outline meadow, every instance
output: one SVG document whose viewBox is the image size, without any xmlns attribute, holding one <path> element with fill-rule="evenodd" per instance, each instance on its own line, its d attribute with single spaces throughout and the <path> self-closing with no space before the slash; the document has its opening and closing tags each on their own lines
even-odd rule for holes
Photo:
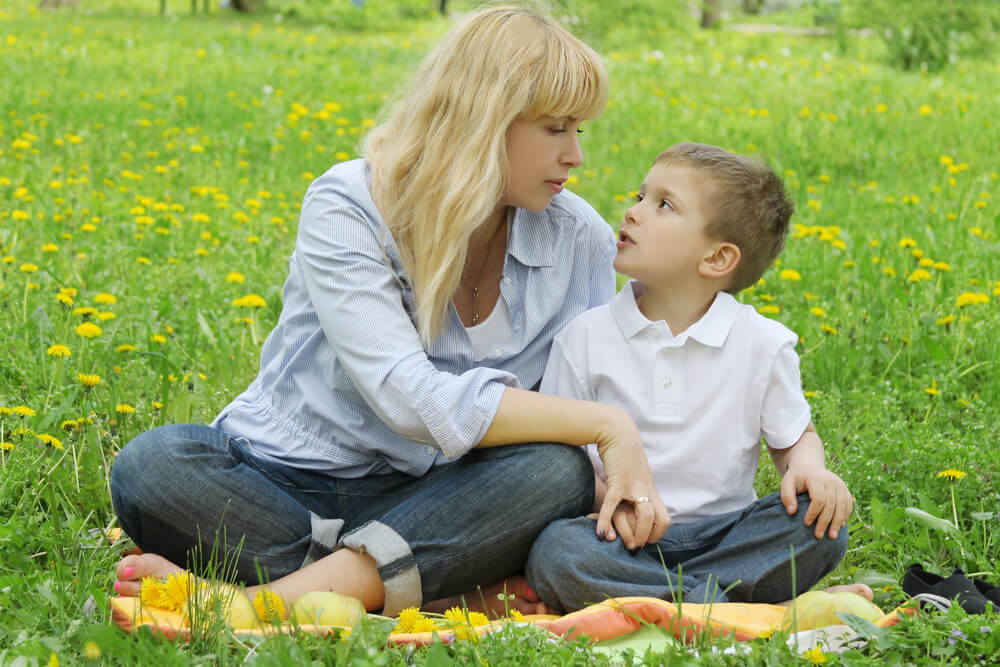
<svg viewBox="0 0 1000 667">
<path fill-rule="evenodd" d="M 113 566 L 128 540 L 112 545 L 106 535 L 116 527 L 106 480 L 115 455 L 134 435 L 162 423 L 207 421 L 254 377 L 260 346 L 281 310 L 281 287 L 294 241 L 300 200 L 309 182 L 333 164 L 358 157 L 358 143 L 396 87 L 449 24 L 426 10 L 407 15 L 349 14 L 324 23 L 278 14 L 189 14 L 180 1 L 162 18 L 155 3 L 92 3 L 90 10 L 46 12 L 23 0 L 1 0 L 0 7 L 0 486 L 0 663 L 39 664 L 98 662 L 319 664 L 602 663 L 607 657 L 524 631 L 517 649 L 500 641 L 427 650 L 381 649 L 387 629 L 375 624 L 341 642 L 286 637 L 252 644 L 220 633 L 178 646 L 143 634 L 129 637 L 108 622 Z M 614 86 L 603 117 L 584 126 L 585 162 L 568 184 L 616 227 L 657 152 L 675 142 L 702 141 L 765 159 L 781 174 L 797 205 L 793 231 L 779 264 L 740 298 L 799 333 L 803 380 L 830 462 L 856 495 L 849 553 L 827 583 L 869 582 L 884 609 L 905 601 L 897 581 L 911 562 L 947 575 L 956 567 L 1000 584 L 1000 424 L 996 417 L 1000 396 L 1000 160 L 1000 65 L 963 58 L 939 72 L 901 71 L 888 64 L 884 44 L 873 36 L 815 37 L 649 24 L 601 26 L 585 22 L 578 27 L 605 55 Z M 968 617 L 956 609 L 944 616 L 917 618 L 839 657 L 845 664 L 988 661 L 1000 645 L 998 617 Z M 738 663 L 787 664 L 794 658 L 781 642 L 756 641 Z M 761 494 L 777 489 L 778 477 L 764 457 L 757 483 Z M 647 661 L 694 660 L 693 653 L 678 645 Z M 725 663 L 736 658 L 701 650 L 701 661 Z"/>
</svg>

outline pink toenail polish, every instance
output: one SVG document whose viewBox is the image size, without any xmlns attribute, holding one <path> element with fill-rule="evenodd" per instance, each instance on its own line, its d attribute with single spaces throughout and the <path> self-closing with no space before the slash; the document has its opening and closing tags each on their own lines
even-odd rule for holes
<svg viewBox="0 0 1000 667">
<path fill-rule="evenodd" d="M 131 577 L 134 572 L 134 568 L 130 566 L 126 567 L 123 573 L 123 578 L 127 578 Z"/>
<path fill-rule="evenodd" d="M 121 588 L 121 583 L 120 581 L 116 581 L 114 584 L 114 590 L 117 592 L 119 592 Z"/>
</svg>

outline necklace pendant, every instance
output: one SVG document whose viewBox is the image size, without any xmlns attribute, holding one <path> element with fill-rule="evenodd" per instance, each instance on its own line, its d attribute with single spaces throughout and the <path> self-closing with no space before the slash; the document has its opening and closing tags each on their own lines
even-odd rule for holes
<svg viewBox="0 0 1000 667">
<path fill-rule="evenodd" d="M 472 324 L 476 324 L 479 320 L 478 303 L 478 287 L 474 287 L 472 295 L 473 297 L 473 316 L 471 322 Z"/>
</svg>

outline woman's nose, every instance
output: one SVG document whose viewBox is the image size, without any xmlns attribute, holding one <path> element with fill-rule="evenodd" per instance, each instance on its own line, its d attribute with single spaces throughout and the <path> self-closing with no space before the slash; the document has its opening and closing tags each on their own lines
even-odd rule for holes
<svg viewBox="0 0 1000 667">
<path fill-rule="evenodd" d="M 570 145 L 567 146 L 562 156 L 562 161 L 571 168 L 578 167 L 583 164 L 583 153 L 576 132 L 569 136 Z"/>
</svg>

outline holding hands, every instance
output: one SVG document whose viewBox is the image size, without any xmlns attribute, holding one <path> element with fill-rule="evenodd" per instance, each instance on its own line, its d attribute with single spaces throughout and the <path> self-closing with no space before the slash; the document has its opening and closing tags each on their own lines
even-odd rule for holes
<svg viewBox="0 0 1000 667">
<path fill-rule="evenodd" d="M 626 547 L 633 550 L 662 538 L 671 522 L 670 516 L 655 487 L 638 430 L 631 419 L 621 412 L 622 419 L 616 420 L 597 440 L 598 449 L 607 475 L 607 484 L 595 477 L 595 509 L 599 506 L 599 513 L 591 516 L 597 518 L 597 536 L 601 540 L 615 541 L 617 535 L 621 537 Z"/>
</svg>

